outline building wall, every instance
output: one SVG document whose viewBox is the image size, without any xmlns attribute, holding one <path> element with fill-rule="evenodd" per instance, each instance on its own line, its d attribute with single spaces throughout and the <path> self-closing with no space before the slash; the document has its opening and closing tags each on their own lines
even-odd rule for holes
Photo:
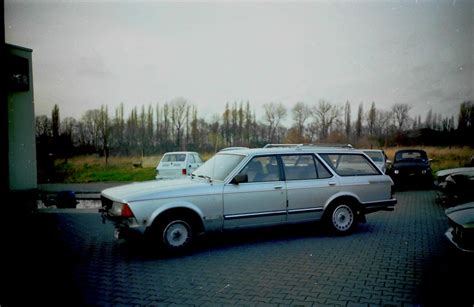
<svg viewBox="0 0 474 307">
<path fill-rule="evenodd" d="M 32 60 L 32 50 L 21 47 L 11 45 L 7 45 L 7 60 L 8 78 L 7 82 L 8 110 L 8 145 L 9 185 L 10 191 L 36 190 L 37 186 L 37 172 L 36 151 L 35 128 L 34 100 L 33 87 Z"/>
</svg>

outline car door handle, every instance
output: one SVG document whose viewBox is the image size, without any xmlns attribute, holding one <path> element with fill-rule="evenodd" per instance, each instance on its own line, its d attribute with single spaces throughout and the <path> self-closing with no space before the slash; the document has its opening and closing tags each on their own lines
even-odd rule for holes
<svg viewBox="0 0 474 307">
<path fill-rule="evenodd" d="M 273 188 L 278 190 L 283 188 L 283 186 L 273 186 L 275 187 Z"/>
<path fill-rule="evenodd" d="M 335 183 L 337 182 L 332 181 L 328 182 L 328 185 L 330 186 L 334 186 L 337 184 Z"/>
</svg>

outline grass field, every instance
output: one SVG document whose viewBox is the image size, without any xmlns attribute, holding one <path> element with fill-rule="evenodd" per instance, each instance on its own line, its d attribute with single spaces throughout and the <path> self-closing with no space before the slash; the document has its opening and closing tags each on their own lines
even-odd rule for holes
<svg viewBox="0 0 474 307">
<path fill-rule="evenodd" d="M 62 159 L 55 162 L 55 168 L 59 178 L 63 178 L 63 182 L 68 183 L 100 182 L 109 181 L 119 182 L 122 181 L 142 181 L 154 179 L 156 174 L 155 169 L 162 156 L 140 157 L 110 157 L 107 166 L 104 158 L 95 156 L 79 156 L 68 159 L 68 163 L 64 164 Z"/>
<path fill-rule="evenodd" d="M 59 180 L 66 183 L 74 183 L 97 182 L 112 181 L 116 182 L 125 181 L 138 181 L 153 180 L 156 174 L 155 169 L 161 158 L 161 154 L 156 156 L 136 157 L 111 157 L 107 166 L 103 157 L 93 156 L 81 156 L 70 158 L 66 164 L 61 160 L 56 161 L 55 167 Z M 467 147 L 416 147 L 419 149 L 424 149 L 427 153 L 429 158 L 434 160 L 431 162 L 433 172 L 443 169 L 465 166 L 470 161 L 470 157 L 474 154 L 474 149 Z M 397 150 L 415 147 L 391 147 L 384 149 L 389 159 L 393 161 L 394 154 Z M 202 154 L 203 161 L 209 159 L 213 154 Z"/>
</svg>

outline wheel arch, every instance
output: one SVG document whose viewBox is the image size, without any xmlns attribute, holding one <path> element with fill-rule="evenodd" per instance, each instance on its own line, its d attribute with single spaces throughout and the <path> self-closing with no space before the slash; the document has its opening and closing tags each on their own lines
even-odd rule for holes
<svg viewBox="0 0 474 307">
<path fill-rule="evenodd" d="M 153 212 L 147 224 L 147 228 L 150 228 L 158 223 L 163 220 L 172 216 L 180 216 L 188 218 L 192 225 L 195 229 L 196 233 L 200 233 L 204 231 L 203 215 L 200 209 L 193 205 L 189 203 L 171 203 L 167 205 L 162 207 L 161 207 Z"/>
<path fill-rule="evenodd" d="M 350 193 L 338 193 L 329 198 L 324 207 L 323 219 L 325 219 L 327 216 L 329 210 L 327 210 L 336 204 L 342 202 L 347 202 L 354 206 L 355 211 L 357 219 L 360 222 L 365 222 L 365 216 L 363 212 L 363 210 L 360 199 L 354 194 Z"/>
</svg>

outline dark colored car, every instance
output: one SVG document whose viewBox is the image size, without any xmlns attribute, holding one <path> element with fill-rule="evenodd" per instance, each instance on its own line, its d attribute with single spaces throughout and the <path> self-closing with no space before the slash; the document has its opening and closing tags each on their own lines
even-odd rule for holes
<svg viewBox="0 0 474 307">
<path fill-rule="evenodd" d="M 429 160 L 425 151 L 417 149 L 410 149 L 406 150 L 400 150 L 396 152 L 392 166 L 388 172 L 397 187 L 416 187 L 414 186 L 431 187 L 433 184 L 433 178 Z"/>
<path fill-rule="evenodd" d="M 462 168 L 456 168 L 443 170 L 436 172 L 436 177 L 438 192 L 438 199 L 443 203 L 450 205 L 473 201 L 474 201 L 474 167 L 466 167 Z"/>
<path fill-rule="evenodd" d="M 474 202 L 470 202 L 465 204 L 449 208 L 445 210 L 445 214 L 447 215 L 449 222 L 450 227 L 445 234 L 449 241 L 462 251 L 470 253 L 474 253 Z"/>
</svg>

